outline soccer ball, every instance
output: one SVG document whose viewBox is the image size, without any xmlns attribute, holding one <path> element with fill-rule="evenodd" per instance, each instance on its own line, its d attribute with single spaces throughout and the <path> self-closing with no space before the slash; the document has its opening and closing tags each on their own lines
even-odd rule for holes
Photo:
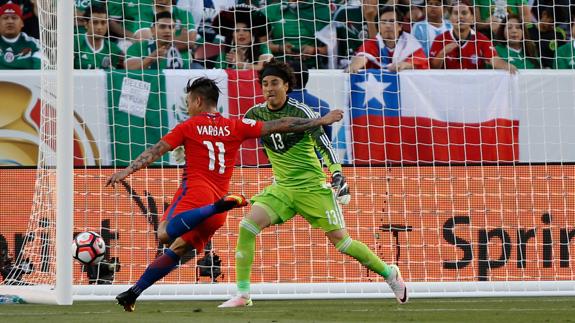
<svg viewBox="0 0 575 323">
<path fill-rule="evenodd" d="M 94 265 L 99 263 L 104 257 L 106 249 L 105 243 L 102 237 L 98 234 L 94 232 L 90 231 L 80 233 L 76 236 L 72 245 L 72 253 L 74 258 L 84 265 Z"/>
</svg>

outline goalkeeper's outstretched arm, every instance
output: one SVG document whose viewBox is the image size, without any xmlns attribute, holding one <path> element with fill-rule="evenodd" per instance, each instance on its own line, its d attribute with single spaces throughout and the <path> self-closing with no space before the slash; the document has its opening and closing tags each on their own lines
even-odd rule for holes
<svg viewBox="0 0 575 323">
<path fill-rule="evenodd" d="M 106 183 L 106 186 L 112 185 L 113 187 L 117 183 L 124 179 L 131 174 L 141 169 L 146 167 L 158 159 L 172 148 L 169 144 L 162 140 L 160 141 L 140 154 L 129 166 L 122 170 L 115 173 L 109 177 Z"/>
<path fill-rule="evenodd" d="M 261 134 L 263 136 L 272 133 L 279 133 L 302 132 L 307 130 L 340 121 L 343 117 L 343 111 L 338 109 L 331 111 L 323 117 L 314 119 L 291 117 L 284 117 L 276 120 L 266 121 L 264 123 Z"/>
</svg>

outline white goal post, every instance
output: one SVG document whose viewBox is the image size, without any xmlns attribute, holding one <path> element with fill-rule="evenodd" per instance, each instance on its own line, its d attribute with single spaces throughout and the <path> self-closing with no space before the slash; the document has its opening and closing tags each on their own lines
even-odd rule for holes
<svg viewBox="0 0 575 323">
<path fill-rule="evenodd" d="M 37 0 L 39 22 L 41 26 L 40 41 L 43 50 L 41 79 L 40 83 L 41 111 L 39 142 L 39 165 L 46 169 L 40 169 L 36 182 L 37 191 L 34 197 L 34 203 L 46 203 L 43 215 L 55 215 L 55 219 L 48 220 L 47 224 L 55 234 L 55 255 L 55 265 L 52 269 L 53 278 L 48 280 L 53 283 L 46 285 L 28 286 L 24 289 L 13 286 L 0 286 L 0 294 L 15 294 L 32 303 L 54 303 L 60 305 L 71 305 L 73 301 L 73 272 L 70 242 L 73 237 L 74 184 L 73 150 L 74 144 L 74 78 L 73 74 L 74 48 L 74 3 L 69 1 Z M 20 257 L 16 262 L 20 264 L 23 260 Z M 54 143 L 58 148 L 54 150 Z"/>
<path fill-rule="evenodd" d="M 56 280 L 55 289 L 57 305 L 70 305 L 74 302 L 72 296 L 73 272 L 70 243 L 73 238 L 74 216 L 74 139 L 74 91 L 69 90 L 74 88 L 73 64 L 74 58 L 74 45 L 72 41 L 74 34 L 74 7 L 65 1 L 60 0 L 58 4 L 57 33 L 57 60 L 56 65 L 57 77 L 56 126 L 56 218 Z"/>
<path fill-rule="evenodd" d="M 511 75 L 507 71 L 485 70 L 367 71 L 351 74 L 339 69 L 310 69 L 307 91 L 322 101 L 325 109 L 344 108 L 346 120 L 328 129 L 332 142 L 343 162 L 353 201 L 343 208 L 349 235 L 365 244 L 389 264 L 398 264 L 414 298 L 544 296 L 575 296 L 575 260 L 573 246 L 575 229 L 575 72 L 534 69 Z M 127 70 L 121 69 L 74 71 L 74 7 L 71 1 L 38 0 L 43 56 L 42 72 L 0 73 L 0 95 L 6 83 L 31 95 L 24 108 L 25 119 L 37 127 L 38 168 L 0 168 L 0 181 L 19 184 L 0 203 L 12 216 L 0 215 L 0 245 L 12 256 L 11 270 L 0 284 L 0 295 L 18 295 L 27 302 L 66 305 L 85 300 L 111 300 L 136 282 L 149 263 L 163 251 L 155 233 L 162 215 L 181 181 L 183 167 L 170 156 L 135 174 L 115 189 L 103 187 L 107 177 L 125 166 L 187 116 L 183 88 L 188 79 L 206 75 L 216 80 L 222 92 L 217 107 L 230 118 L 242 117 L 248 107 L 263 100 L 256 73 L 250 70 L 220 69 Z M 266 229 L 258 236 L 252 275 L 252 295 L 255 300 L 303 299 L 394 298 L 384 279 L 334 249 L 320 230 L 313 229 L 299 216 L 287 223 Z M 224 300 L 235 293 L 235 250 L 239 221 L 250 209 L 230 211 L 226 224 L 215 234 L 207 251 L 187 254 L 178 268 L 142 294 L 141 300 Z M 252 197 L 272 182 L 273 173 L 259 143 L 251 140 L 242 146 L 230 190 Z M 108 244 L 106 258 L 100 265 L 83 267 L 72 259 L 70 246 L 75 233 L 96 230 Z M 198 50 L 207 50 L 208 32 L 197 20 Z M 315 37 L 337 37 L 338 23 L 328 23 Z M 129 43 L 132 39 L 123 35 L 118 43 Z M 106 1 L 127 4 L 128 0 Z"/>
</svg>

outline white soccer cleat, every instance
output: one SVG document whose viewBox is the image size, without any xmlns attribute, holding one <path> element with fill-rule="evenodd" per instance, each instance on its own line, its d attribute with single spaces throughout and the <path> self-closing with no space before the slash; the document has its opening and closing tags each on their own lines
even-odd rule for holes
<svg viewBox="0 0 575 323">
<path fill-rule="evenodd" d="M 253 303 L 251 299 L 250 298 L 246 298 L 240 295 L 236 295 L 238 296 L 235 296 L 218 306 L 220 308 L 229 308 L 244 307 L 248 307 L 253 305 Z"/>
<path fill-rule="evenodd" d="M 409 299 L 407 287 L 401 275 L 399 268 L 395 265 L 390 265 L 391 270 L 391 274 L 389 276 L 386 280 L 391 289 L 395 295 L 397 301 L 401 304 L 407 303 Z"/>
</svg>

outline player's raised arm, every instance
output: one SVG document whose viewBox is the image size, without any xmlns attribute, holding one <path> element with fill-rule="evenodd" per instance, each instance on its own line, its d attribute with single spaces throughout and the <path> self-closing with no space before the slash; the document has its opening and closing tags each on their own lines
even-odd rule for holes
<svg viewBox="0 0 575 323">
<path fill-rule="evenodd" d="M 160 141 L 140 154 L 129 166 L 122 170 L 115 173 L 109 177 L 106 183 L 106 186 L 112 185 L 113 187 L 117 183 L 124 179 L 131 174 L 138 170 L 146 167 L 161 157 L 163 154 L 172 149 L 172 148 L 169 144 L 162 140 Z"/>
<path fill-rule="evenodd" d="M 342 120 L 344 111 L 337 109 L 332 111 L 320 118 L 312 119 L 293 117 L 285 117 L 280 119 L 264 122 L 261 135 L 263 136 L 272 133 L 281 133 L 302 132 L 317 127 L 334 123 Z"/>
</svg>

